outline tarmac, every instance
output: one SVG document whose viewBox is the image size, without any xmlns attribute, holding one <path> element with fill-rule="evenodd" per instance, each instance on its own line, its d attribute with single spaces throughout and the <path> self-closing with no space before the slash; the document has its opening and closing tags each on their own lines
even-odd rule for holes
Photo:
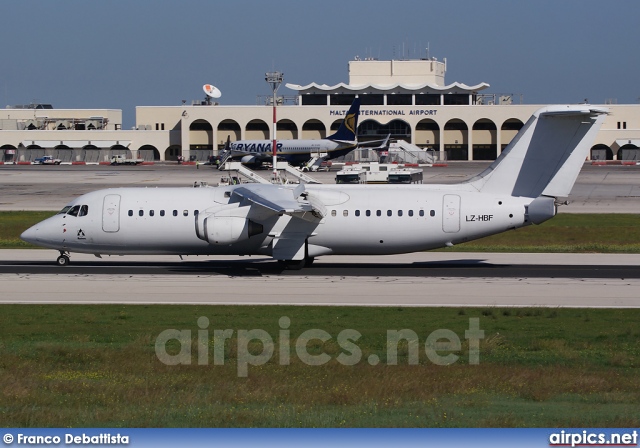
<svg viewBox="0 0 640 448">
<path fill-rule="evenodd" d="M 189 258 L 182 262 L 173 257 L 113 257 L 100 261 L 90 255 L 72 254 L 72 265 L 68 268 L 55 266 L 56 251 L 46 250 L 1 250 L 0 255 L 1 303 L 67 303 L 305 305 L 497 307 L 640 307 L 640 255 L 572 254 L 458 254 L 430 252 L 386 257 L 320 257 L 312 267 L 296 272 L 275 270 L 264 260 L 233 260 L 210 257 L 206 260 Z M 0 166 L 0 210 L 59 210 L 74 197 L 97 189 L 124 186 L 148 187 L 179 186 L 191 187 L 198 180 L 214 186 L 225 173 L 208 166 L 157 165 L 122 167 L 100 166 Z M 570 204 L 559 209 L 560 213 L 640 213 L 640 166 L 593 166 L 586 163 L 569 198 Z M 424 169 L 425 183 L 450 183 L 462 181 L 482 171 L 489 163 L 469 162 Z M 311 174 L 323 183 L 334 183 L 335 171 Z"/>
<path fill-rule="evenodd" d="M 183 262 L 167 256 L 128 256 L 97 260 L 92 255 L 73 254 L 71 267 L 59 267 L 54 264 L 56 252 L 49 250 L 0 250 L 0 281 L 2 285 L 1 303 L 54 304 L 171 304 L 244 305 L 450 307 L 567 307 L 594 308 L 640 308 L 640 255 L 580 254 L 550 254 L 422 253 L 377 257 L 320 257 L 311 268 L 283 273 L 270 269 L 260 269 L 263 258 L 250 261 L 208 256 L 206 261 L 191 262 L 191 256 Z M 573 268 L 577 266 L 591 267 L 596 272 L 610 266 L 617 271 L 627 267 L 636 271 L 635 279 L 595 274 L 592 278 L 562 277 L 563 267 Z M 487 274 L 473 277 L 446 274 L 469 264 L 478 264 Z M 548 268 L 552 275 L 534 278 L 526 276 L 527 269 Z M 523 276 L 501 276 L 501 269 L 523 266 Z M 244 268 L 227 271 L 218 268 L 240 262 Z M 365 270 L 364 275 L 351 275 L 349 264 Z M 430 275 L 429 270 L 436 267 L 446 275 Z M 190 270 L 189 274 L 180 270 L 180 266 Z M 166 264 L 169 268 L 170 274 L 162 270 Z M 17 269 L 12 273 L 6 273 L 13 267 Z M 36 269 L 43 266 L 48 270 Z"/>
<path fill-rule="evenodd" d="M 175 186 L 193 187 L 195 181 L 203 181 L 216 186 L 221 177 L 230 175 L 207 165 L 156 164 L 145 166 L 39 166 L 5 165 L 0 167 L 0 210 L 58 210 L 75 197 L 98 189 L 116 187 L 145 187 L 149 188 Z M 640 213 L 640 166 L 607 165 L 594 166 L 586 162 L 569 197 L 569 205 L 560 207 L 559 213 Z M 475 162 L 450 162 L 447 167 L 424 167 L 424 183 L 451 183 L 463 181 L 484 170 L 489 163 Z M 335 171 L 310 173 L 322 183 L 335 183 Z M 265 170 L 256 172 L 269 179 L 270 171 Z"/>
</svg>

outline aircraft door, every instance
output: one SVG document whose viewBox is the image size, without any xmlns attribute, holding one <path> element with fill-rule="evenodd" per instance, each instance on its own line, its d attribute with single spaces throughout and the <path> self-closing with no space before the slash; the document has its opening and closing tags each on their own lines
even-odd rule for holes
<svg viewBox="0 0 640 448">
<path fill-rule="evenodd" d="M 460 229 L 460 206 L 461 198 L 457 195 L 448 194 L 443 196 L 443 220 L 442 224 L 444 233 L 457 233 Z"/>
<path fill-rule="evenodd" d="M 104 232 L 119 232 L 119 227 L 120 205 L 121 195 L 109 194 L 104 197 L 103 208 L 102 227 Z"/>
</svg>

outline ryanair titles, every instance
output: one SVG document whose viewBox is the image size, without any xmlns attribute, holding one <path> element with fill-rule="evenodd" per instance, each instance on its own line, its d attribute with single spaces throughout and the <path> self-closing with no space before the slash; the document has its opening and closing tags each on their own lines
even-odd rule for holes
<svg viewBox="0 0 640 448">
<path fill-rule="evenodd" d="M 378 110 L 375 109 L 371 110 L 360 110 L 359 114 L 362 116 L 404 116 L 408 115 L 413 116 L 436 116 L 438 110 L 434 109 L 420 109 L 400 110 L 388 109 Z M 332 110 L 330 112 L 330 116 L 344 116 L 347 111 Z"/>
</svg>

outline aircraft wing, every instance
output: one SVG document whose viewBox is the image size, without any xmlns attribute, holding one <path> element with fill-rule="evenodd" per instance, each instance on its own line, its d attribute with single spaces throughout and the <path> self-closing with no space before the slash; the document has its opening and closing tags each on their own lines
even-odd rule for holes
<svg viewBox="0 0 640 448">
<path fill-rule="evenodd" d="M 233 196 L 242 201 L 258 207 L 273 214 L 283 215 L 285 214 L 308 220 L 313 216 L 317 221 L 324 217 L 325 211 L 323 207 L 315 206 L 306 199 L 306 194 L 304 184 L 300 184 L 294 189 L 279 185 L 256 184 L 236 188 L 233 192 Z"/>
<path fill-rule="evenodd" d="M 375 150 L 388 150 L 391 133 L 390 135 L 389 133 L 385 139 L 373 140 L 359 143 L 358 146 L 359 148 L 363 148 Z M 377 144 L 379 146 L 372 146 Z"/>
<path fill-rule="evenodd" d="M 256 184 L 236 188 L 232 194 L 232 200 L 237 199 L 242 203 L 251 206 L 254 216 L 259 215 L 264 219 L 275 215 L 279 216 L 275 224 L 269 231 L 269 235 L 272 239 L 271 243 L 272 255 L 275 259 L 284 260 L 303 260 L 307 252 L 307 239 L 314 234 L 316 229 L 326 212 L 324 205 L 315 201 L 311 202 L 307 198 L 304 184 L 300 184 L 295 188 L 289 188 L 279 185 Z"/>
</svg>

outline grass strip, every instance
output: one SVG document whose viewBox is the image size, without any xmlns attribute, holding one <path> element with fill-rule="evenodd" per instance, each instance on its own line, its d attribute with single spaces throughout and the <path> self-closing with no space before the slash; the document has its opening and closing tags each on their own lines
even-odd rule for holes
<svg viewBox="0 0 640 448">
<path fill-rule="evenodd" d="M 0 421 L 7 427 L 228 427 L 640 427 L 640 389 L 637 382 L 640 366 L 640 309 L 442 308 L 243 306 L 3 305 L 0 315 Z M 248 366 L 248 377 L 238 377 L 238 364 L 243 350 L 239 330 L 263 329 L 275 342 L 274 354 L 262 365 Z M 155 354 L 156 337 L 166 329 L 189 330 L 191 336 L 189 365 L 164 365 Z M 454 354 L 459 359 L 448 366 L 436 365 L 426 357 L 426 338 L 437 329 L 449 329 L 459 337 L 462 345 L 438 351 L 438 355 Z M 331 338 L 307 340 L 306 347 L 311 355 L 327 354 L 330 359 L 325 365 L 310 366 L 301 361 L 295 348 L 304 332 L 311 329 L 325 330 Z M 397 366 L 389 362 L 390 347 L 386 331 L 405 329 L 415 332 L 419 348 L 418 365 L 408 364 L 414 347 L 405 339 L 396 344 L 398 353 Z M 354 365 L 344 365 L 337 361 L 339 354 L 352 355 L 337 340 L 341 330 L 356 329 L 362 336 L 356 341 L 362 359 Z M 485 334 L 480 343 L 480 364 L 469 364 L 469 345 L 464 336 L 471 318 L 477 318 Z M 264 348 L 255 340 L 245 347 L 257 356 Z M 215 337 L 215 330 L 232 330 L 226 341 Z M 210 319 L 203 336 L 197 319 L 204 316 Z M 199 347 L 207 348 L 208 362 L 201 366 Z M 223 355 L 224 365 L 214 365 L 216 346 Z M 182 347 L 174 340 L 166 350 L 177 355 Z M 285 315 L 291 322 L 285 333 L 279 320 Z M 280 354 L 289 351 L 289 364 L 283 364 Z M 381 361 L 375 365 L 369 363 L 373 354 Z M 289 344 L 279 345 L 288 334 Z"/>
</svg>

